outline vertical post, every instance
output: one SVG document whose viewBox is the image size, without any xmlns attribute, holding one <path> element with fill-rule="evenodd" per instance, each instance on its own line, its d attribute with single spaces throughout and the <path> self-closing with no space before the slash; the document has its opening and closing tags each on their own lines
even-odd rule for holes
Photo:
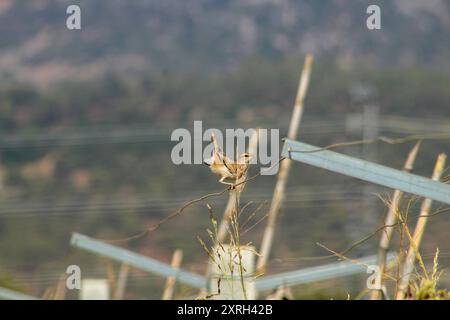
<svg viewBox="0 0 450 320">
<path fill-rule="evenodd" d="M 218 300 L 254 300 L 256 296 L 255 284 L 253 276 L 254 272 L 254 257 L 255 249 L 250 246 L 241 246 L 238 250 L 237 246 L 225 245 L 214 247 L 213 257 L 210 261 L 211 267 L 211 276 L 209 280 L 209 285 L 211 294 L 211 298 Z M 240 274 L 240 270 L 243 270 L 242 275 Z M 239 251 L 241 255 L 241 260 L 239 257 Z M 242 263 L 242 268 L 239 267 Z"/>
<path fill-rule="evenodd" d="M 162 296 L 162 300 L 171 300 L 173 297 L 174 288 L 176 281 L 176 277 L 172 276 L 167 278 L 165 288 Z M 176 250 L 175 250 L 173 255 L 172 257 L 171 266 L 174 268 L 178 269 L 180 266 L 182 261 L 183 255 L 183 254 L 182 250 L 178 249 Z"/>
<path fill-rule="evenodd" d="M 396 299 L 404 299 L 407 288 L 408 287 L 411 274 L 414 269 L 414 265 L 417 253 L 418 253 L 427 222 L 432 203 L 432 199 L 427 198 L 423 200 L 421 206 L 420 215 L 417 221 L 415 230 L 411 240 L 410 238 L 410 246 L 401 272 L 400 277 L 400 281 L 398 289 Z M 437 159 L 432 176 L 432 180 L 439 181 L 444 170 L 445 165 L 447 156 L 444 154 L 440 154 Z"/>
<path fill-rule="evenodd" d="M 55 291 L 53 287 L 48 287 L 48 289 L 47 287 L 41 297 L 42 300 L 48 300 L 53 299 L 54 295 L 54 291 Z"/>
<path fill-rule="evenodd" d="M 386 226 L 382 232 L 380 241 L 379 246 L 378 255 L 379 277 L 376 282 L 382 287 L 383 285 L 383 275 L 385 271 L 386 267 L 386 262 L 387 252 L 389 248 L 390 242 L 394 229 L 393 225 L 395 224 L 396 220 L 396 214 L 398 210 L 403 193 L 403 192 L 397 189 L 393 194 L 392 201 L 390 205 L 389 210 L 386 216 L 384 225 Z M 403 167 L 403 171 L 407 172 L 411 172 L 421 144 L 421 141 L 418 141 L 409 153 Z M 380 291 L 374 290 L 371 294 L 371 299 L 373 300 L 380 299 Z"/>
<path fill-rule="evenodd" d="M 257 263 L 257 269 L 262 271 L 266 266 L 272 245 L 276 220 L 278 214 L 284 197 L 284 192 L 289 172 L 291 165 L 291 161 L 287 160 L 281 162 L 276 184 L 268 216 L 268 222 L 263 237 L 260 252 L 260 256 Z M 295 139 L 297 135 L 303 112 L 304 106 L 304 101 L 308 88 L 313 60 L 312 55 L 307 55 L 304 64 L 300 79 L 299 85 L 289 128 L 288 137 L 290 139 Z"/>
<path fill-rule="evenodd" d="M 63 300 L 65 299 L 66 291 L 66 274 L 63 274 L 59 279 L 55 289 L 55 293 L 53 299 L 56 300 Z"/>
<path fill-rule="evenodd" d="M 120 269 L 117 281 L 117 285 L 114 292 L 114 300 L 123 300 L 124 295 L 128 276 L 129 270 L 129 265 L 125 263 L 122 263 Z"/>
</svg>

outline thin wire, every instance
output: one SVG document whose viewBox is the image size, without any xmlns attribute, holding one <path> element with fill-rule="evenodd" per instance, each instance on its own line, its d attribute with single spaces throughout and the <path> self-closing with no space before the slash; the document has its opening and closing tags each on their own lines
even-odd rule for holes
<svg viewBox="0 0 450 320">
<path fill-rule="evenodd" d="M 109 205 L 105 203 L 90 204 L 80 202 L 80 206 L 42 206 L 22 207 L 18 205 L 11 204 L 5 207 L 0 207 L 0 218 L 56 217 L 68 217 L 79 214 L 96 215 L 104 214 L 106 209 L 110 213 L 112 209 L 121 212 L 125 209 L 134 209 L 136 214 L 146 214 L 150 212 L 159 212 L 165 208 L 172 208 L 176 207 L 178 203 L 184 203 L 186 200 L 178 199 L 168 200 L 161 200 L 155 203 L 149 203 L 145 201 L 127 202 L 119 202 Z M 328 202 L 343 201 L 358 200 L 362 192 L 339 191 L 323 192 L 321 190 L 321 194 L 317 195 L 313 192 L 298 192 L 286 196 L 286 203 L 292 207 L 296 206 L 292 204 L 308 202 Z M 245 195 L 244 199 L 263 200 L 267 199 L 270 193 L 262 193 L 260 194 L 251 194 Z M 224 199 L 218 200 L 224 203 Z"/>
<path fill-rule="evenodd" d="M 150 227 L 139 233 L 132 236 L 120 239 L 116 239 L 108 240 L 103 239 L 103 241 L 112 243 L 117 242 L 124 242 L 140 238 L 158 229 L 161 225 L 170 220 L 182 214 L 183 211 L 192 204 L 200 202 L 208 198 L 214 197 L 218 197 L 224 194 L 229 189 L 224 189 L 223 191 L 215 193 L 208 194 L 197 199 L 192 200 L 188 202 L 179 209 L 165 218 L 161 220 L 156 224 Z"/>
</svg>

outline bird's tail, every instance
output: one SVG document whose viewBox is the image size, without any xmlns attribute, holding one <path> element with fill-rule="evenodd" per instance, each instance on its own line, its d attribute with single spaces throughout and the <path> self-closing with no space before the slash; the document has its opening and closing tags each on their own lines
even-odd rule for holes
<svg viewBox="0 0 450 320">
<path fill-rule="evenodd" d="M 212 132 L 211 135 L 211 139 L 213 143 L 214 149 L 214 151 L 215 153 L 219 153 L 220 151 L 216 138 L 214 132 Z"/>
<path fill-rule="evenodd" d="M 212 162 L 212 159 L 205 159 L 203 162 L 203 164 L 208 165 L 206 166 L 211 166 Z"/>
</svg>

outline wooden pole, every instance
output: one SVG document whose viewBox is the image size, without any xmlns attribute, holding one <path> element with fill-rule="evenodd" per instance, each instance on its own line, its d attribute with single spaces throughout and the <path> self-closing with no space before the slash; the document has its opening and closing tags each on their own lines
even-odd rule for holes
<svg viewBox="0 0 450 320">
<path fill-rule="evenodd" d="M 55 293 L 53 299 L 56 300 L 64 300 L 66 295 L 66 279 L 67 275 L 65 274 L 63 274 L 59 279 L 55 289 Z"/>
<path fill-rule="evenodd" d="M 171 300 L 173 297 L 174 288 L 176 281 L 176 277 L 167 277 L 165 288 L 162 296 L 162 300 Z M 172 257 L 171 266 L 178 269 L 180 266 L 182 261 L 183 255 L 183 251 L 179 249 L 178 249 L 176 250 L 175 250 L 173 255 Z"/>
<path fill-rule="evenodd" d="M 53 287 L 47 287 L 42 295 L 41 299 L 44 300 L 54 300 L 55 292 L 55 288 Z"/>
<path fill-rule="evenodd" d="M 260 252 L 260 256 L 257 263 L 257 270 L 259 272 L 264 270 L 269 256 L 272 245 L 276 220 L 278 214 L 284 197 L 284 193 L 287 180 L 291 164 L 291 161 L 287 160 L 281 162 L 277 180 L 268 216 L 268 222 L 263 237 Z M 304 101 L 308 88 L 313 60 L 312 55 L 307 55 L 306 57 L 301 75 L 293 112 L 289 128 L 288 137 L 290 139 L 295 139 L 297 135 L 303 112 L 304 106 Z"/>
<path fill-rule="evenodd" d="M 400 282 L 399 284 L 396 298 L 401 300 L 405 298 L 405 294 L 408 287 L 411 274 L 414 269 L 415 260 L 418 253 L 428 219 L 432 203 L 431 199 L 427 198 L 423 200 L 421 205 L 420 216 L 417 221 L 415 230 L 411 240 L 410 238 L 410 246 L 401 272 L 400 277 Z M 439 181 L 443 172 L 447 156 L 444 154 L 440 154 L 437 159 L 432 176 L 432 180 Z"/>
<path fill-rule="evenodd" d="M 117 284 L 114 293 L 114 300 L 123 300 L 124 295 L 129 271 L 129 265 L 125 263 L 122 263 L 120 269 L 117 281 Z"/>
<path fill-rule="evenodd" d="M 379 246 L 378 255 L 379 277 L 376 282 L 380 285 L 380 290 L 383 285 L 383 275 L 385 271 L 386 267 L 386 260 L 387 254 L 394 229 L 394 225 L 396 222 L 396 213 L 399 207 L 403 192 L 397 189 L 393 194 L 392 201 L 390 205 L 389 210 L 386 216 L 384 225 L 387 226 L 382 232 L 380 241 Z M 403 171 L 407 172 L 411 172 L 421 144 L 421 140 L 414 145 L 414 146 L 409 153 L 403 167 Z M 371 299 L 374 300 L 380 299 L 382 293 L 378 290 L 373 290 L 371 293 Z"/>
</svg>

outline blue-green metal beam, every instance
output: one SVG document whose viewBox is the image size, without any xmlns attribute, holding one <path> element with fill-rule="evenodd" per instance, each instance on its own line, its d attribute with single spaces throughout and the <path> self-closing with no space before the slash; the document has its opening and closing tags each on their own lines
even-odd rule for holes
<svg viewBox="0 0 450 320">
<path fill-rule="evenodd" d="M 345 155 L 293 140 L 286 139 L 283 148 L 282 155 L 287 158 L 331 171 L 356 178 L 383 186 L 424 197 L 444 203 L 450 204 L 450 185 L 413 174 L 405 172 L 367 161 Z"/>
<path fill-rule="evenodd" d="M 263 291 L 277 288 L 281 286 L 288 287 L 308 283 L 347 276 L 359 273 L 363 273 L 367 272 L 367 266 L 372 265 L 377 265 L 377 256 L 372 256 L 356 259 L 355 262 L 346 261 L 333 263 L 320 266 L 312 267 L 264 277 L 257 280 L 255 285 L 257 290 Z M 392 253 L 388 255 L 387 261 L 394 259 L 396 255 Z"/>
<path fill-rule="evenodd" d="M 0 287 L 0 300 L 39 300 L 38 298 L 28 295 L 18 292 L 11 290 L 6 288 Z"/>
<path fill-rule="evenodd" d="M 164 277 L 173 276 L 177 277 L 178 281 L 192 286 L 198 288 L 206 288 L 206 278 L 195 274 L 174 268 L 169 265 L 148 257 L 143 256 L 129 251 L 80 234 L 74 233 L 71 240 L 72 245 L 81 249 L 95 253 L 152 273 L 158 274 Z M 363 266 L 347 262 L 339 262 L 330 264 L 283 273 L 260 278 L 255 281 L 255 286 L 257 290 L 266 290 L 275 289 L 281 285 L 290 286 L 317 281 L 345 276 L 366 271 Z M 365 264 L 376 264 L 376 256 L 366 258 L 358 259 L 358 262 Z M 388 259 L 393 257 L 391 254 Z"/>
<path fill-rule="evenodd" d="M 106 243 L 74 232 L 71 239 L 71 244 L 76 247 L 111 258 L 112 259 L 127 264 L 136 268 L 166 277 L 175 277 L 180 282 L 200 289 L 206 287 L 206 279 L 199 275 L 178 269 L 173 268 L 169 265 L 156 260 Z"/>
</svg>

